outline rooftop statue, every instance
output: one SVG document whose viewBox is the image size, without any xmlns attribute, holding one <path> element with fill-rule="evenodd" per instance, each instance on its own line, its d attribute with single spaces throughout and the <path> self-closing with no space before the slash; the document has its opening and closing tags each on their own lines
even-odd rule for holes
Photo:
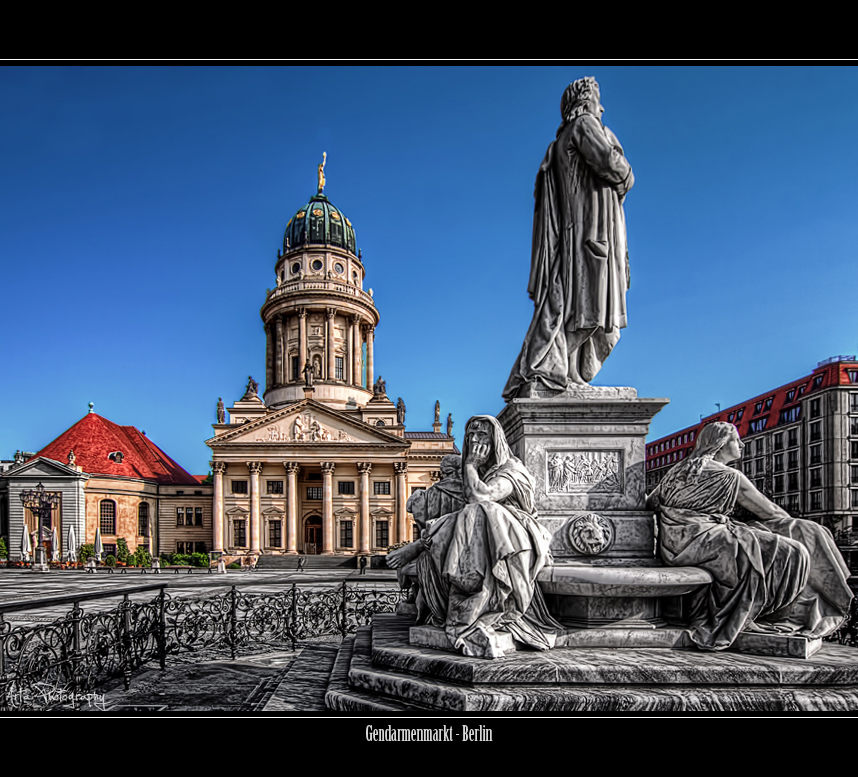
<svg viewBox="0 0 858 777">
<path fill-rule="evenodd" d="M 601 122 L 602 110 L 598 83 L 590 77 L 570 83 L 561 100 L 562 121 L 539 169 L 536 181 L 531 266 L 528 292 L 535 305 L 534 314 L 523 345 L 502 395 L 507 400 L 526 394 L 529 386 L 561 391 L 574 384 L 588 384 L 596 376 L 627 325 L 625 294 L 630 282 L 623 200 L 635 181 L 632 170 L 615 135 Z"/>
<path fill-rule="evenodd" d="M 248 382 L 247 386 L 246 391 L 242 399 L 250 399 L 258 395 L 257 394 L 259 384 L 250 376 L 248 376 Z"/>
<path fill-rule="evenodd" d="M 490 416 L 474 416 L 465 426 L 462 460 L 462 477 L 465 506 L 429 524 L 423 537 L 387 558 L 391 567 L 415 557 L 419 584 L 418 619 L 444 629 L 450 642 L 465 655 L 492 658 L 503 656 L 499 635 L 506 632 L 519 642 L 540 649 L 552 648 L 560 626 L 549 615 L 535 577 L 550 560 L 548 532 L 536 521 L 533 478 L 523 464 L 512 454 L 498 420 Z"/>
<path fill-rule="evenodd" d="M 691 596 L 691 639 L 702 649 L 717 650 L 728 648 L 742 631 L 795 634 L 813 638 L 825 636 L 836 630 L 848 614 L 852 593 L 847 581 L 849 571 L 828 530 L 815 522 L 793 518 L 758 491 L 743 473 L 727 465 L 740 457 L 744 446 L 734 425 L 717 421 L 703 427 L 692 454 L 674 466 L 647 500 L 658 516 L 660 554 L 668 565 L 701 567 L 711 574 L 714 582 Z M 761 519 L 744 522 L 728 517 L 736 502 Z"/>
</svg>

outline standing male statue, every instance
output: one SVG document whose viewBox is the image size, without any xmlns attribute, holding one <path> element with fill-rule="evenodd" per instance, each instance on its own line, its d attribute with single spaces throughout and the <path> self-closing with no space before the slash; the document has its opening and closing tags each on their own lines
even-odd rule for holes
<svg viewBox="0 0 858 777">
<path fill-rule="evenodd" d="M 225 409 L 224 404 L 221 397 L 218 398 L 216 414 L 218 424 L 225 424 Z"/>
<path fill-rule="evenodd" d="M 536 178 L 531 270 L 528 290 L 536 309 L 519 356 L 502 395 L 507 400 L 528 395 L 530 386 L 558 391 L 593 380 L 620 337 L 620 330 L 627 325 L 625 295 L 630 283 L 623 199 L 634 183 L 632 170 L 615 135 L 602 124 L 599 85 L 589 76 L 571 83 L 561 99 L 562 122 L 555 139 L 549 146 Z"/>
</svg>

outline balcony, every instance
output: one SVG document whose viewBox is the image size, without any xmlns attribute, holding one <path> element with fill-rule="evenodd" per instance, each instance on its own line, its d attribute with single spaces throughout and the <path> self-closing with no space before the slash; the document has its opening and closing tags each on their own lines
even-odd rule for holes
<svg viewBox="0 0 858 777">
<path fill-rule="evenodd" d="M 355 285 L 342 281 L 329 279 L 309 280 L 302 279 L 295 281 L 288 281 L 269 291 L 266 304 L 286 296 L 305 291 L 341 294 L 355 298 L 367 306 L 374 307 L 373 297 Z"/>
</svg>

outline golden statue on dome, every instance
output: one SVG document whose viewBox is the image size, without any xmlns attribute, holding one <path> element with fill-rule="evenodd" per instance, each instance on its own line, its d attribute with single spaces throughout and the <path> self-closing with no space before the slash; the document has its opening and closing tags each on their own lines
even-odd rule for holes
<svg viewBox="0 0 858 777">
<path fill-rule="evenodd" d="M 323 152 L 323 161 L 318 167 L 318 189 L 317 194 L 323 194 L 323 191 L 326 181 L 324 173 L 324 169 L 326 162 L 326 152 Z"/>
</svg>

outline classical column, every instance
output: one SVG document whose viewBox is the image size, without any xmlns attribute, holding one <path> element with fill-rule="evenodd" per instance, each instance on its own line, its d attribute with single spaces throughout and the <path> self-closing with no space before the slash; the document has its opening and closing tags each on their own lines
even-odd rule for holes
<svg viewBox="0 0 858 777">
<path fill-rule="evenodd" d="M 223 476 L 226 470 L 227 466 L 224 462 L 214 461 L 210 462 L 212 468 L 214 485 L 213 504 L 213 550 L 223 552 L 224 548 L 224 519 Z"/>
<path fill-rule="evenodd" d="M 284 467 L 287 473 L 287 507 L 286 530 L 286 552 L 290 554 L 297 554 L 297 526 L 298 522 L 297 487 L 297 476 L 300 468 L 298 462 L 284 462 Z"/>
<path fill-rule="evenodd" d="M 361 386 L 360 356 L 361 350 L 361 340 L 360 317 L 357 315 L 353 315 L 351 320 L 352 324 L 351 330 L 352 334 L 352 346 L 351 381 L 352 385 Z"/>
<path fill-rule="evenodd" d="M 273 328 L 270 322 L 265 325 L 266 339 L 266 391 L 274 387 L 274 343 L 273 339 L 274 335 Z"/>
<path fill-rule="evenodd" d="M 263 466 L 261 462 L 247 462 L 247 466 L 251 474 L 250 493 L 250 549 L 251 553 L 260 553 L 260 508 L 259 485 L 259 476 Z"/>
<path fill-rule="evenodd" d="M 307 360 L 307 331 L 306 320 L 307 312 L 305 308 L 301 308 L 298 312 L 299 322 L 299 375 L 303 375 L 303 370 Z"/>
<path fill-rule="evenodd" d="M 369 476 L 371 472 L 372 466 L 370 462 L 358 462 L 357 465 L 360 475 L 360 505 L 359 522 L 360 526 L 359 535 L 359 545 L 360 553 L 367 554 L 370 552 L 370 532 L 371 526 L 369 504 L 370 490 Z"/>
<path fill-rule="evenodd" d="M 326 324 L 327 372 L 327 380 L 332 381 L 336 378 L 335 365 L 334 336 L 334 324 L 336 308 L 328 308 L 326 312 Z"/>
<path fill-rule="evenodd" d="M 364 330 L 366 335 L 367 351 L 366 378 L 366 387 L 368 390 L 372 390 L 374 379 L 373 344 L 374 336 L 374 327 L 371 325 L 365 325 Z"/>
<path fill-rule="evenodd" d="M 407 500 L 406 489 L 406 475 L 408 466 L 406 462 L 395 462 L 394 465 L 396 476 L 396 498 L 395 505 L 396 515 L 397 533 L 395 542 L 403 542 L 407 541 L 406 528 L 406 504 Z"/>
<path fill-rule="evenodd" d="M 323 476 L 322 523 L 322 555 L 329 555 L 333 554 L 333 508 L 332 477 L 335 467 L 334 462 L 321 462 L 321 468 Z"/>
<path fill-rule="evenodd" d="M 275 319 L 275 381 L 277 386 L 282 385 L 286 382 L 285 378 L 283 324 L 283 320 L 281 315 L 277 315 Z"/>
</svg>

